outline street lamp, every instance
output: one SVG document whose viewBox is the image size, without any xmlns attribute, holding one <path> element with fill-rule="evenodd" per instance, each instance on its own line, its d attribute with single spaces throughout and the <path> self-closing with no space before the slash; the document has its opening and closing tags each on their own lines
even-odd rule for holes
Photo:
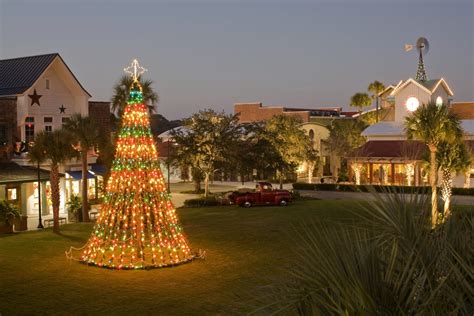
<svg viewBox="0 0 474 316">
<path fill-rule="evenodd" d="M 171 193 L 170 188 L 170 141 L 168 138 L 167 145 L 167 189 L 168 193 Z"/>
<path fill-rule="evenodd" d="M 38 190 L 38 200 L 39 218 L 39 222 L 37 228 L 40 229 L 44 229 L 44 227 L 42 223 L 42 214 L 41 195 L 41 187 L 40 168 L 40 164 L 38 160 L 37 165 L 37 172 Z"/>
</svg>

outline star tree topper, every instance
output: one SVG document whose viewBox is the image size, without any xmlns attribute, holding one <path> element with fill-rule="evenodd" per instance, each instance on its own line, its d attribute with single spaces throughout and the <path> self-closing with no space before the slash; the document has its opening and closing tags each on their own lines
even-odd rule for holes
<svg viewBox="0 0 474 316">
<path fill-rule="evenodd" d="M 140 67 L 138 60 L 136 59 L 134 59 L 129 67 L 124 68 L 124 71 L 129 74 L 131 75 L 135 82 L 136 80 L 137 82 L 138 77 L 142 74 L 148 70 L 141 66 Z"/>
</svg>

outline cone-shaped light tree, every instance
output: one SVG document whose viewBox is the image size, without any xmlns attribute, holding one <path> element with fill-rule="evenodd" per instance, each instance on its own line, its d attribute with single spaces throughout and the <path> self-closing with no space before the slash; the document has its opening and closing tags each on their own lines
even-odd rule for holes
<svg viewBox="0 0 474 316">
<path fill-rule="evenodd" d="M 104 203 L 90 239 L 81 251 L 79 260 L 85 263 L 115 269 L 145 269 L 176 265 L 193 260 L 193 255 L 177 217 L 175 209 L 167 192 L 165 182 L 159 166 L 158 155 L 151 131 L 148 109 L 143 100 L 142 89 L 137 79 L 140 68 L 135 59 L 131 67 L 134 80 L 131 87 L 128 101 L 123 113 L 121 128 L 116 143 L 116 153 L 107 187 Z"/>
</svg>

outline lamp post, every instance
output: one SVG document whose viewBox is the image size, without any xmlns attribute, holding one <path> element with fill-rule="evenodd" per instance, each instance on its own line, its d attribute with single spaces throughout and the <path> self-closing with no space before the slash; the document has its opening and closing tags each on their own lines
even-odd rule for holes
<svg viewBox="0 0 474 316">
<path fill-rule="evenodd" d="M 40 164 L 38 160 L 37 167 L 37 172 L 38 190 L 38 200 L 39 218 L 39 222 L 37 228 L 40 229 L 44 229 L 44 227 L 42 223 L 42 213 L 41 194 L 41 187 L 40 168 Z"/>
<path fill-rule="evenodd" d="M 170 188 L 170 141 L 168 138 L 167 145 L 167 189 L 168 193 L 171 193 Z"/>
</svg>

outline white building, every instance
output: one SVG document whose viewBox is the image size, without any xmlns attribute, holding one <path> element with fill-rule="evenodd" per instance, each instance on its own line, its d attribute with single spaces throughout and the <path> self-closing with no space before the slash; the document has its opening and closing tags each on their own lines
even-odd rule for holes
<svg viewBox="0 0 474 316">
<path fill-rule="evenodd" d="M 38 215 L 38 195 L 35 166 L 31 166 L 27 156 L 28 144 L 34 140 L 36 134 L 41 131 L 53 131 L 60 128 L 73 114 L 81 114 L 82 116 L 95 115 L 102 121 L 104 117 L 108 119 L 110 111 L 108 103 L 100 102 L 89 102 L 91 96 L 83 87 L 58 53 L 0 60 L 0 150 L 3 167 L 0 165 L 0 198 L 5 198 L 16 202 L 24 215 L 33 216 Z M 73 193 L 78 194 L 81 165 L 79 160 L 73 159 L 61 168 L 60 172 L 65 176 L 61 178 L 61 197 L 60 212 L 65 215 L 65 204 L 68 197 Z M 49 189 L 48 172 L 49 165 L 41 165 L 42 170 L 41 177 L 44 182 L 42 193 L 42 204 L 43 215 L 51 214 L 50 200 L 46 197 Z M 91 171 L 89 182 L 92 194 L 96 194 L 97 176 Z M 88 163 L 93 165 L 98 157 L 92 151 L 88 157 Z"/>
<path fill-rule="evenodd" d="M 421 163 L 423 154 L 426 150 L 426 146 L 422 143 L 417 141 L 408 141 L 404 131 L 405 118 L 410 115 L 420 106 L 429 102 L 434 102 L 438 104 L 447 104 L 460 116 L 465 135 L 464 138 L 469 148 L 474 144 L 474 121 L 471 116 L 460 112 L 452 101 L 454 93 L 443 78 L 434 80 L 420 81 L 411 78 L 401 81 L 396 85 L 387 87 L 380 95 L 382 102 L 382 108 L 387 109 L 388 113 L 381 122 L 370 126 L 364 130 L 363 135 L 367 137 L 367 143 L 363 146 L 350 158 L 352 175 L 361 183 L 404 185 L 428 185 L 428 170 L 424 170 Z M 455 186 L 469 185 L 469 179 L 474 172 L 471 168 L 465 175 L 458 175 L 454 182 Z M 472 112 L 474 112 L 474 104 L 472 104 Z"/>
</svg>

